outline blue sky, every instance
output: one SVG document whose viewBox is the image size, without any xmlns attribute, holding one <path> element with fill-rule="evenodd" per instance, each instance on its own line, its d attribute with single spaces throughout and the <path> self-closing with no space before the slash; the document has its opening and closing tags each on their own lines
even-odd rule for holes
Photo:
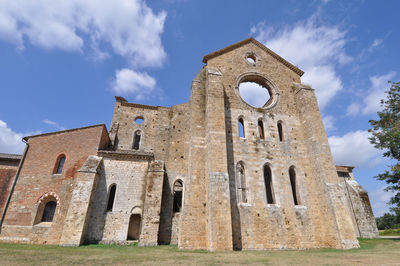
<svg viewBox="0 0 400 266">
<path fill-rule="evenodd" d="M 24 145 L 20 140 L 22 136 L 101 123 L 110 126 L 115 95 L 120 95 L 132 102 L 154 105 L 170 106 L 189 101 L 191 81 L 203 65 L 202 56 L 249 37 L 255 38 L 304 71 L 302 82 L 312 85 L 316 92 L 336 164 L 354 165 L 357 180 L 369 192 L 375 215 L 380 216 L 389 209 L 386 203 L 391 195 L 383 190 L 386 184 L 373 178 L 391 163 L 381 157 L 382 152 L 373 148 L 368 141 L 368 120 L 376 118 L 380 100 L 388 88 L 387 80 L 399 81 L 400 58 L 398 47 L 400 40 L 399 1 L 257 1 L 199 1 L 161 0 L 157 1 L 117 0 L 88 0 L 52 1 L 0 0 L 0 83 L 1 93 L 0 116 L 0 152 L 22 153 Z"/>
</svg>

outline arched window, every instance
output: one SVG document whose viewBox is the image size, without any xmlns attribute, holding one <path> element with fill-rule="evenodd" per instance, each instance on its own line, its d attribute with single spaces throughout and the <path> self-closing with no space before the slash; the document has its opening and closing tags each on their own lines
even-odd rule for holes
<svg viewBox="0 0 400 266">
<path fill-rule="evenodd" d="M 279 136 L 279 140 L 282 142 L 284 139 L 282 126 L 282 122 L 280 120 L 277 124 Z"/>
<path fill-rule="evenodd" d="M 56 174 L 61 174 L 65 163 L 66 158 L 64 154 L 62 154 L 57 158 L 55 167 L 53 173 Z"/>
<path fill-rule="evenodd" d="M 116 184 L 113 184 L 110 186 L 109 193 L 107 207 L 106 211 L 109 212 L 111 212 L 113 208 L 114 201 L 116 192 Z"/>
<path fill-rule="evenodd" d="M 264 131 L 263 123 L 261 119 L 259 120 L 258 121 L 258 128 L 260 139 L 264 139 L 265 138 Z"/>
<path fill-rule="evenodd" d="M 182 208 L 183 189 L 183 184 L 181 180 L 176 180 L 173 186 L 173 212 L 180 212 Z"/>
<path fill-rule="evenodd" d="M 132 148 L 135 150 L 139 150 L 141 137 L 141 131 L 139 130 L 137 130 L 134 135 L 134 139 L 133 146 Z"/>
<path fill-rule="evenodd" d="M 274 204 L 275 202 L 273 190 L 272 179 L 272 174 L 270 166 L 267 164 L 265 165 L 264 166 L 263 172 L 264 174 L 264 180 L 266 193 L 267 201 L 268 204 Z"/>
<path fill-rule="evenodd" d="M 52 222 L 55 212 L 57 204 L 55 201 L 51 201 L 47 202 L 44 208 L 43 213 L 41 220 L 41 222 Z"/>
<path fill-rule="evenodd" d="M 245 138 L 245 136 L 244 123 L 243 118 L 239 118 L 238 121 L 239 130 L 239 134 L 240 138 Z"/>
<path fill-rule="evenodd" d="M 245 170 L 244 166 L 242 162 L 238 162 L 236 168 L 236 177 L 237 189 L 238 201 L 242 203 L 247 203 L 247 192 L 246 183 Z"/>
<path fill-rule="evenodd" d="M 294 203 L 296 205 L 300 205 L 300 200 L 298 196 L 297 186 L 296 182 L 296 178 L 295 167 L 293 166 L 292 165 L 289 169 L 289 173 L 291 186 Z"/>
</svg>

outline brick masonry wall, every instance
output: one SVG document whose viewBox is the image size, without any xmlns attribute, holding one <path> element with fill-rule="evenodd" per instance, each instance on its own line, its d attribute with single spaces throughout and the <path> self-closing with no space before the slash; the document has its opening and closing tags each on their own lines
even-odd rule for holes
<svg viewBox="0 0 400 266">
<path fill-rule="evenodd" d="M 9 195 L 10 189 L 16 173 L 18 168 L 18 162 L 10 161 L 0 161 L 0 214 L 2 214 L 4 209 L 4 206 L 6 202 Z"/>
<path fill-rule="evenodd" d="M 0 240 L 19 242 L 58 244 L 62 233 L 64 220 L 68 210 L 74 181 L 78 171 L 86 160 L 88 156 L 96 154 L 99 148 L 106 148 L 99 145 L 106 145 L 106 141 L 101 142 L 102 138 L 104 139 L 105 126 L 101 125 L 51 134 L 46 134 L 30 138 L 28 142 L 30 146 L 6 214 L 0 238 Z M 58 203 L 52 224 L 42 223 L 34 224 L 39 205 L 39 201 L 45 194 L 50 192 L 54 192 L 58 199 Z M 63 152 L 66 156 L 66 160 L 61 174 L 53 174 L 57 158 Z"/>
</svg>

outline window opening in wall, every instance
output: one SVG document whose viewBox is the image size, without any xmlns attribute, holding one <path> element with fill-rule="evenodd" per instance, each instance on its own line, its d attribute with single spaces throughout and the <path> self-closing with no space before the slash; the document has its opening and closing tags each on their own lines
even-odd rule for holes
<svg viewBox="0 0 400 266">
<path fill-rule="evenodd" d="M 111 186 L 109 190 L 109 195 L 108 200 L 107 207 L 106 211 L 109 212 L 111 212 L 112 211 L 115 198 L 116 190 L 116 185 L 114 184 L 112 185 Z"/>
<path fill-rule="evenodd" d="M 269 165 L 265 165 L 264 168 L 264 180 L 266 192 L 267 199 L 267 203 L 269 204 L 273 204 L 275 203 L 274 199 L 272 181 L 272 174 L 271 169 Z"/>
<path fill-rule="evenodd" d="M 47 202 L 44 208 L 42 217 L 41 222 L 52 222 L 55 212 L 57 204 L 55 201 L 50 201 L 48 202 Z"/>
<path fill-rule="evenodd" d="M 242 162 L 239 162 L 237 165 L 236 169 L 237 175 L 237 190 L 238 198 L 239 202 L 243 203 L 247 203 L 247 194 L 246 181 L 244 165 L 243 166 Z"/>
<path fill-rule="evenodd" d="M 256 63 L 256 58 L 254 54 L 248 54 L 246 57 L 246 59 L 249 63 L 254 64 Z"/>
<path fill-rule="evenodd" d="M 135 132 L 134 137 L 133 149 L 138 150 L 140 146 L 141 135 L 141 131 L 139 130 Z"/>
<path fill-rule="evenodd" d="M 260 139 L 264 139 L 265 138 L 264 133 L 264 129 L 262 120 L 258 120 L 258 128 Z"/>
<path fill-rule="evenodd" d="M 136 124 L 140 124 L 139 125 L 143 123 L 144 122 L 144 118 L 141 116 L 137 117 L 135 119 Z"/>
<path fill-rule="evenodd" d="M 278 129 L 279 139 L 281 142 L 284 140 L 283 134 L 282 123 L 280 120 L 277 124 Z"/>
<path fill-rule="evenodd" d="M 240 138 L 245 138 L 245 136 L 244 123 L 243 118 L 239 118 L 238 120 L 239 130 L 239 134 Z"/>
<path fill-rule="evenodd" d="M 180 212 L 182 208 L 183 187 L 183 184 L 181 180 L 176 180 L 173 187 L 173 212 Z"/>
<path fill-rule="evenodd" d="M 60 155 L 58 158 L 55 169 L 55 174 L 61 174 L 65 163 L 66 158 L 65 155 Z"/>
<path fill-rule="evenodd" d="M 139 214 L 133 214 L 130 216 L 129 223 L 127 240 L 139 240 L 141 221 L 141 215 Z"/>
<path fill-rule="evenodd" d="M 294 200 L 294 204 L 296 205 L 300 205 L 300 203 L 298 195 L 296 180 L 296 175 L 295 171 L 294 166 L 291 166 L 289 169 L 289 173 L 291 186 L 293 198 Z"/>
<path fill-rule="evenodd" d="M 250 105 L 254 107 L 259 108 L 263 107 L 268 103 L 271 98 L 271 97 L 270 93 L 267 87 L 261 83 L 257 81 L 253 81 L 249 80 L 250 81 L 245 81 L 240 83 L 239 86 L 239 93 L 243 100 Z"/>
</svg>

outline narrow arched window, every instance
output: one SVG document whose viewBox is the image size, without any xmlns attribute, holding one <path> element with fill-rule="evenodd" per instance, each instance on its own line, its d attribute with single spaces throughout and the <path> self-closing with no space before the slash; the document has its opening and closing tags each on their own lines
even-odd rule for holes
<svg viewBox="0 0 400 266">
<path fill-rule="evenodd" d="M 107 208 L 106 210 L 107 212 L 111 212 L 113 208 L 115 198 L 116 190 L 116 185 L 114 184 L 110 186 L 108 200 L 107 204 Z"/>
<path fill-rule="evenodd" d="M 277 124 L 278 129 L 279 139 L 281 142 L 284 140 L 282 125 L 282 123 L 280 120 Z"/>
<path fill-rule="evenodd" d="M 242 203 L 247 203 L 247 192 L 246 181 L 245 170 L 244 166 L 242 162 L 239 162 L 236 167 L 236 177 L 237 189 L 238 201 Z"/>
<path fill-rule="evenodd" d="M 245 138 L 245 134 L 244 123 L 243 118 L 239 118 L 238 121 L 239 130 L 239 134 L 240 138 Z"/>
<path fill-rule="evenodd" d="M 65 163 L 66 158 L 64 154 L 61 155 L 57 158 L 56 163 L 54 170 L 54 173 L 57 174 L 61 174 Z"/>
<path fill-rule="evenodd" d="M 258 120 L 258 128 L 260 139 L 264 139 L 265 137 L 264 133 L 264 129 L 262 120 Z"/>
<path fill-rule="evenodd" d="M 298 194 L 297 186 L 296 181 L 296 175 L 294 166 L 291 166 L 289 169 L 289 173 L 291 186 L 294 203 L 296 205 L 300 205 L 300 200 Z"/>
<path fill-rule="evenodd" d="M 139 130 L 137 130 L 134 135 L 134 139 L 133 146 L 132 148 L 135 150 L 139 150 L 141 137 L 141 131 Z"/>
<path fill-rule="evenodd" d="M 41 222 L 52 222 L 55 212 L 57 204 L 55 201 L 51 201 L 47 202 L 44 208 L 43 213 L 41 220 Z"/>
<path fill-rule="evenodd" d="M 273 204 L 275 203 L 273 190 L 272 179 L 272 174 L 270 166 L 267 163 L 264 167 L 263 171 L 264 175 L 264 180 L 266 193 L 267 203 L 269 204 Z"/>
<path fill-rule="evenodd" d="M 183 184 L 181 180 L 176 180 L 173 186 L 173 212 L 180 212 L 182 208 L 183 189 Z"/>
</svg>

